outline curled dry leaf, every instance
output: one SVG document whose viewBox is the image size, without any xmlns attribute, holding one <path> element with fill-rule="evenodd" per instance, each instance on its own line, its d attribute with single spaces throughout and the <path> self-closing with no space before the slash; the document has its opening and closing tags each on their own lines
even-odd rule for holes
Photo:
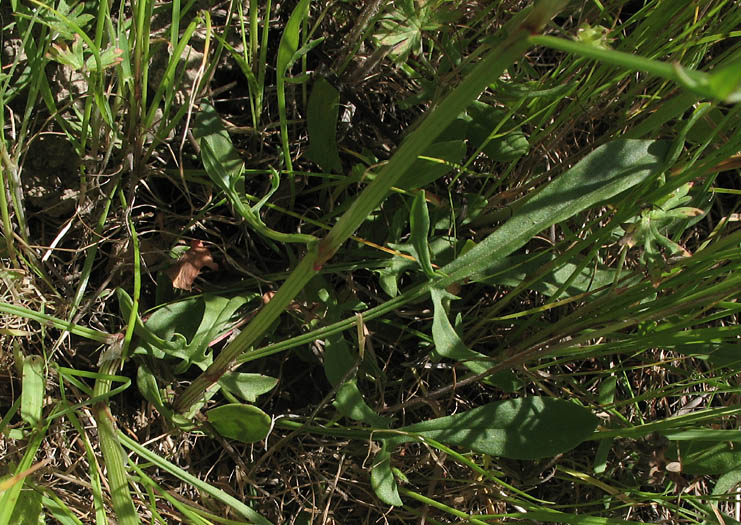
<svg viewBox="0 0 741 525">
<path fill-rule="evenodd" d="M 214 262 L 209 250 L 200 240 L 192 240 L 190 247 L 167 272 L 172 281 L 172 287 L 190 291 L 195 278 L 199 275 L 201 269 L 205 266 L 213 270 L 218 270 L 218 264 Z"/>
</svg>

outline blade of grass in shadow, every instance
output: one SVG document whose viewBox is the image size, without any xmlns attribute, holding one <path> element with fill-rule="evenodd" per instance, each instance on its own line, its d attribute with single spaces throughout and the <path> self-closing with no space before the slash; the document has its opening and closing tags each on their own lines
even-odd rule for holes
<svg viewBox="0 0 741 525">
<path fill-rule="evenodd" d="M 400 147 L 378 177 L 361 193 L 324 239 L 310 246 L 309 251 L 276 294 L 234 341 L 223 350 L 208 369 L 192 383 L 174 404 L 176 411 L 183 413 L 202 397 L 206 389 L 215 383 L 231 367 L 238 356 L 259 340 L 275 319 L 281 314 L 294 298 L 366 218 L 384 199 L 401 176 L 434 140 L 440 132 L 458 116 L 476 96 L 501 75 L 503 71 L 523 55 L 529 46 L 528 38 L 533 31 L 538 30 L 554 15 L 560 2 L 541 2 L 530 12 L 523 12 L 510 22 L 504 30 L 507 37 L 486 55 L 465 79 L 433 111 L 429 112 L 419 126 Z"/>
<path fill-rule="evenodd" d="M 115 336 L 99 330 L 75 324 L 53 316 L 34 311 L 24 307 L 7 303 L 0 301 L 0 312 L 30 319 L 43 323 L 48 323 L 55 327 L 100 343 L 111 343 L 115 338 Z"/>
<path fill-rule="evenodd" d="M 201 480 L 144 447 L 123 433 L 119 431 L 118 438 L 123 445 L 145 460 L 157 466 L 165 471 L 197 488 L 217 500 L 229 506 L 253 522 L 262 525 L 271 525 L 271 522 L 256 512 L 250 507 L 221 490 Z"/>
</svg>

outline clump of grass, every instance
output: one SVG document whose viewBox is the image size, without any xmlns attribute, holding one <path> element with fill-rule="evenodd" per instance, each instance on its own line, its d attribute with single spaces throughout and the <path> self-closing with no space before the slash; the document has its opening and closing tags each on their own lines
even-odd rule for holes
<svg viewBox="0 0 741 525">
<path fill-rule="evenodd" d="M 7 461 L 0 487 L 0 523 L 16 523 L 21 515 L 71 522 L 279 522 L 424 521 L 614 523 L 677 521 L 730 523 L 737 476 L 738 271 L 737 199 L 739 82 L 736 9 L 721 0 L 699 7 L 659 1 L 571 6 L 545 1 L 527 8 L 471 3 L 312 4 L 224 3 L 199 12 L 195 3 L 76 4 L 2 6 L 4 51 L 0 87 L 0 145 L 1 297 L 3 359 L 12 364 L 3 384 L 2 448 Z M 44 172 L 66 173 L 53 197 L 39 191 Z M 75 208 L 59 217 L 44 200 L 65 194 Z M 55 154 L 44 137 L 52 133 L 67 145 Z M 189 277 L 173 281 L 185 261 L 195 268 Z M 49 158 L 32 158 L 41 145 Z"/>
</svg>

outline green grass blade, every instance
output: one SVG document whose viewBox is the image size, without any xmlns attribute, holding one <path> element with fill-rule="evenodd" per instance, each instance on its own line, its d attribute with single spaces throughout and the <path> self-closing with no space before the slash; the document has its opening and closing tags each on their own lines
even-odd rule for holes
<svg viewBox="0 0 741 525">
<path fill-rule="evenodd" d="M 120 432 L 118 436 L 122 444 L 139 456 L 171 474 L 176 477 L 188 483 L 221 502 L 229 506 L 253 522 L 262 525 L 271 525 L 271 522 L 256 512 L 250 507 L 219 489 L 201 480 L 156 454 L 150 451 L 124 434 Z"/>
</svg>

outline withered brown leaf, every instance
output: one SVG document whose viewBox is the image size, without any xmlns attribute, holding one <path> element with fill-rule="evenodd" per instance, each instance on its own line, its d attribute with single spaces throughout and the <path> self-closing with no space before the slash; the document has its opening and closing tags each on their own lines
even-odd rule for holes
<svg viewBox="0 0 741 525">
<path fill-rule="evenodd" d="M 218 270 L 218 265 L 213 259 L 208 248 L 199 240 L 192 240 L 189 249 L 178 260 L 175 264 L 168 269 L 167 274 L 171 278 L 173 287 L 176 288 L 190 291 L 194 281 L 204 266 L 213 270 Z"/>
</svg>

